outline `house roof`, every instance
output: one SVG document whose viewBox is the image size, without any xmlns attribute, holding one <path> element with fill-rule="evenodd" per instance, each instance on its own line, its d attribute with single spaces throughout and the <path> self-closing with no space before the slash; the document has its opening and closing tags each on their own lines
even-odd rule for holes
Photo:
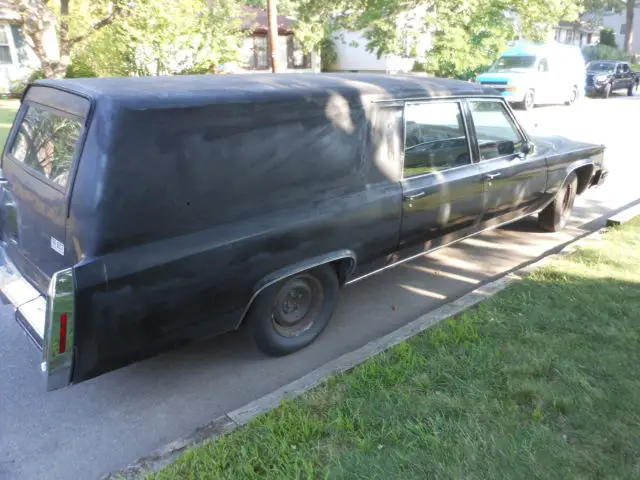
<svg viewBox="0 0 640 480">
<path fill-rule="evenodd" d="M 243 6 L 242 9 L 244 14 L 242 26 L 243 30 L 251 30 L 255 33 L 268 33 L 268 14 L 266 10 L 247 6 Z M 294 31 L 294 20 L 289 17 L 278 15 L 277 17 L 278 31 L 281 34 L 292 34 Z"/>
<path fill-rule="evenodd" d="M 15 7 L 7 0 L 0 0 L 0 20 L 11 21 L 17 21 L 21 18 Z"/>
</svg>

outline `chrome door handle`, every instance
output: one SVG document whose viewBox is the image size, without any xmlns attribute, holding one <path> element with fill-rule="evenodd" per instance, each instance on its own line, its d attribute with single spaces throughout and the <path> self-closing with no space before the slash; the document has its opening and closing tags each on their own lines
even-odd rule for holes
<svg viewBox="0 0 640 480">
<path fill-rule="evenodd" d="M 501 176 L 501 173 L 495 173 L 493 174 L 487 174 L 486 173 L 485 178 L 490 181 Z"/>
<path fill-rule="evenodd" d="M 404 199 L 407 201 L 410 201 L 418 199 L 423 197 L 427 194 L 423 191 L 415 194 L 409 195 L 404 195 Z"/>
</svg>

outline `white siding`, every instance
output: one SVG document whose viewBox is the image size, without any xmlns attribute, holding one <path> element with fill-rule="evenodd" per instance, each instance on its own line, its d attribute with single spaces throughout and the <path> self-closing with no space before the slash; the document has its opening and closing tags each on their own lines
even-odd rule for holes
<svg viewBox="0 0 640 480">
<path fill-rule="evenodd" d="M 626 12 L 622 12 L 618 14 L 605 15 L 603 21 L 604 25 L 613 29 L 616 35 L 616 41 L 618 48 L 623 48 L 625 35 L 621 31 L 622 25 L 626 23 Z M 640 54 L 640 8 L 636 8 L 634 13 L 633 38 L 632 49 L 633 53 Z"/>
</svg>

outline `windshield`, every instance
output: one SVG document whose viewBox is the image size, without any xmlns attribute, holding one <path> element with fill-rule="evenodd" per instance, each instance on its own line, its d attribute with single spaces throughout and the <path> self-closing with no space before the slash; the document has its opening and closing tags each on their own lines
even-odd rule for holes
<svg viewBox="0 0 640 480">
<path fill-rule="evenodd" d="M 614 66 L 616 66 L 612 63 L 606 62 L 592 62 L 587 65 L 587 70 L 591 71 L 602 72 L 613 72 L 614 70 Z"/>
<path fill-rule="evenodd" d="M 532 68 L 535 64 L 536 60 L 536 56 L 502 56 L 497 60 L 491 68 L 490 71 L 499 71 L 521 69 L 528 69 Z"/>
</svg>

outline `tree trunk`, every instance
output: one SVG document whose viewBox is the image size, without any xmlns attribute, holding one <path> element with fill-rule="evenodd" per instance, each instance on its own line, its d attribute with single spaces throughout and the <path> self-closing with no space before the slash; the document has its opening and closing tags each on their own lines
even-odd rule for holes
<svg viewBox="0 0 640 480">
<path fill-rule="evenodd" d="M 271 59 L 272 73 L 279 73 L 279 66 L 277 60 L 278 30 L 277 13 L 276 0 L 267 0 L 268 20 L 268 31 L 269 47 Z"/>
<path fill-rule="evenodd" d="M 624 44 L 624 51 L 631 54 L 633 45 L 633 32 L 634 12 L 636 0 L 626 0 L 626 28 Z"/>
</svg>

